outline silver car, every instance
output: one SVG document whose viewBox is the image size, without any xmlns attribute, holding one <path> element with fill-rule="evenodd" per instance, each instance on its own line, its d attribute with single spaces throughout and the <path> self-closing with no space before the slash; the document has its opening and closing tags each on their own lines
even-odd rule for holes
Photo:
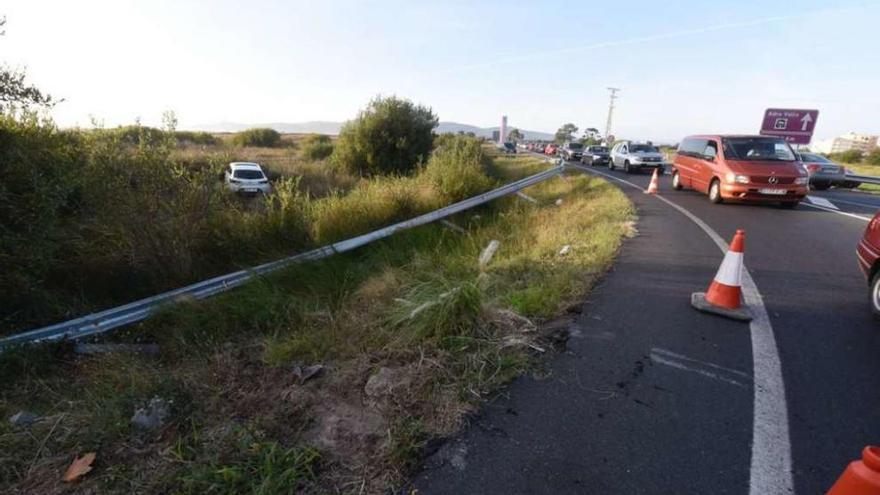
<svg viewBox="0 0 880 495">
<path fill-rule="evenodd" d="M 226 168 L 224 175 L 224 181 L 228 189 L 233 192 L 246 195 L 267 194 L 271 191 L 271 186 L 264 172 L 259 164 L 250 162 L 232 162 Z"/>
<path fill-rule="evenodd" d="M 651 144 L 645 144 L 628 141 L 622 141 L 615 144 L 611 151 L 611 159 L 609 163 L 609 169 L 622 168 L 627 173 L 635 173 L 639 172 L 643 169 L 657 169 L 661 175 L 665 170 L 664 156 L 660 150 Z"/>
</svg>

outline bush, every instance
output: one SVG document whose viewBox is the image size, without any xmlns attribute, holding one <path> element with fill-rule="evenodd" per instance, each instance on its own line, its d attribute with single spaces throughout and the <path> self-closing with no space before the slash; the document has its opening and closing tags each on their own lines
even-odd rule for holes
<svg viewBox="0 0 880 495">
<path fill-rule="evenodd" d="M 424 171 L 424 175 L 438 191 L 446 202 L 458 201 L 475 195 L 490 189 L 494 182 L 486 173 L 491 159 L 483 153 L 480 141 L 472 137 L 448 135 L 437 139 L 438 146 L 432 154 Z"/>
<path fill-rule="evenodd" d="M 346 195 L 336 193 L 322 199 L 314 204 L 313 213 L 312 236 L 320 245 L 341 240 L 372 231 L 440 207 L 441 203 L 430 188 L 419 187 L 415 180 L 404 178 L 375 178 L 369 181 L 364 181 Z"/>
<path fill-rule="evenodd" d="M 210 146 L 219 144 L 219 140 L 211 133 L 200 131 L 175 131 L 174 136 L 179 144 L 189 144 Z"/>
<path fill-rule="evenodd" d="M 324 159 L 330 156 L 333 152 L 334 148 L 330 137 L 326 135 L 312 134 L 303 139 L 301 143 L 302 155 L 305 158 L 311 161 L 316 161 Z"/>
<path fill-rule="evenodd" d="M 0 113 L 0 302 L 0 329 L 11 319 L 27 321 L 40 316 L 40 310 L 57 305 L 55 298 L 45 290 L 44 283 L 53 271 L 62 265 L 58 258 L 65 255 L 72 239 L 65 228 L 65 220 L 78 208 L 82 195 L 80 171 L 86 168 L 81 156 L 79 133 L 61 132 L 50 122 L 42 121 L 35 115 L 29 114 L 20 119 Z"/>
<path fill-rule="evenodd" d="M 861 161 L 863 157 L 863 155 L 861 151 L 853 149 L 838 153 L 836 153 L 831 156 L 834 160 L 846 163 L 857 163 Z"/>
<path fill-rule="evenodd" d="M 270 128 L 252 128 L 235 134 L 232 138 L 232 142 L 235 146 L 246 147 L 244 146 L 265 147 L 274 147 L 281 144 L 281 134 Z"/>
<path fill-rule="evenodd" d="M 377 97 L 352 121 L 345 124 L 340 133 L 333 155 L 335 162 L 350 172 L 363 176 L 370 176 L 382 174 L 405 174 L 411 172 L 428 157 L 432 147 L 433 137 L 433 130 L 438 124 L 438 119 L 431 109 L 396 97 Z"/>
<path fill-rule="evenodd" d="M 872 165 L 880 166 L 880 148 L 875 148 L 868 154 L 866 158 L 866 162 Z"/>
</svg>

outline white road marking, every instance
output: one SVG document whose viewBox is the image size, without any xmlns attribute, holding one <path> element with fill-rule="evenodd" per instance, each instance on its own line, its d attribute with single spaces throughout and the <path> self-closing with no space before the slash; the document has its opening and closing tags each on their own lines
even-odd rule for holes
<svg viewBox="0 0 880 495">
<path fill-rule="evenodd" d="M 757 495 L 794 493 L 792 469 L 790 436 L 784 385 L 781 369 L 781 364 L 772 327 L 760 293 L 748 270 L 744 265 L 742 289 L 745 301 L 752 311 L 753 319 L 750 323 L 750 331 L 752 348 L 754 392 L 752 444 L 749 495 Z M 688 210 L 660 195 L 653 195 L 658 199 L 680 212 L 700 227 L 716 244 L 722 252 L 727 252 L 728 245 L 712 228 Z M 584 168 L 583 170 L 609 178 L 644 191 L 641 186 L 606 173 Z M 815 208 L 826 209 L 816 205 L 806 204 Z M 846 213 L 828 209 L 830 211 L 842 214 Z"/>
<path fill-rule="evenodd" d="M 840 209 L 830 201 L 824 198 L 816 196 L 808 195 L 807 194 L 806 198 L 809 202 L 815 205 L 836 210 Z"/>
<path fill-rule="evenodd" d="M 806 203 L 801 203 L 802 205 L 826 211 L 849 217 L 861 220 L 867 222 L 869 222 L 871 219 L 867 217 L 837 210 L 828 208 L 814 204 Z"/>
<path fill-rule="evenodd" d="M 705 366 L 729 373 L 741 376 L 751 381 L 751 377 L 748 373 L 735 369 L 726 367 L 713 363 L 692 358 L 661 348 L 653 348 L 651 352 L 664 355 L 678 359 L 693 362 Z"/>
<path fill-rule="evenodd" d="M 653 353 L 650 356 L 652 361 L 678 369 L 695 373 L 729 384 L 744 388 L 748 388 L 748 385 L 733 379 L 725 377 L 713 372 L 689 366 L 681 362 L 672 360 L 663 356 Z"/>
<path fill-rule="evenodd" d="M 864 208 L 876 210 L 880 209 L 880 205 L 876 205 L 848 200 L 840 199 L 834 196 L 834 201 L 840 203 L 858 206 Z"/>
</svg>

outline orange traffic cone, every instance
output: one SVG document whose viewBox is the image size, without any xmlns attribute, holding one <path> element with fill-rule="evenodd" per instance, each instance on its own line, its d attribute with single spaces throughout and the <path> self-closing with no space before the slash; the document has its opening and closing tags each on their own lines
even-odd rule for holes
<svg viewBox="0 0 880 495">
<path fill-rule="evenodd" d="M 851 462 L 840 477 L 825 495 L 880 495 L 880 447 L 868 446 L 863 449 L 862 459 Z"/>
<path fill-rule="evenodd" d="M 737 230 L 728 250 L 714 279 L 705 293 L 699 292 L 692 294 L 691 303 L 698 310 L 749 322 L 752 318 L 747 308 L 742 306 L 741 299 L 742 294 L 741 287 L 741 280 L 743 265 L 745 231 Z"/>
<path fill-rule="evenodd" d="M 655 168 L 649 186 L 646 191 L 643 192 L 646 194 L 657 194 L 658 190 L 658 170 L 659 169 Z"/>
</svg>

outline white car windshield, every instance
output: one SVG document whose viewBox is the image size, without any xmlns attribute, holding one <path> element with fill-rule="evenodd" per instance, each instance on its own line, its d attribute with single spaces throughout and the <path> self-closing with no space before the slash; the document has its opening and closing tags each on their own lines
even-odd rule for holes
<svg viewBox="0 0 880 495">
<path fill-rule="evenodd" d="M 630 152 L 639 152 L 643 153 L 654 152 L 658 152 L 658 149 L 653 146 L 649 145 L 631 145 Z"/>
</svg>

